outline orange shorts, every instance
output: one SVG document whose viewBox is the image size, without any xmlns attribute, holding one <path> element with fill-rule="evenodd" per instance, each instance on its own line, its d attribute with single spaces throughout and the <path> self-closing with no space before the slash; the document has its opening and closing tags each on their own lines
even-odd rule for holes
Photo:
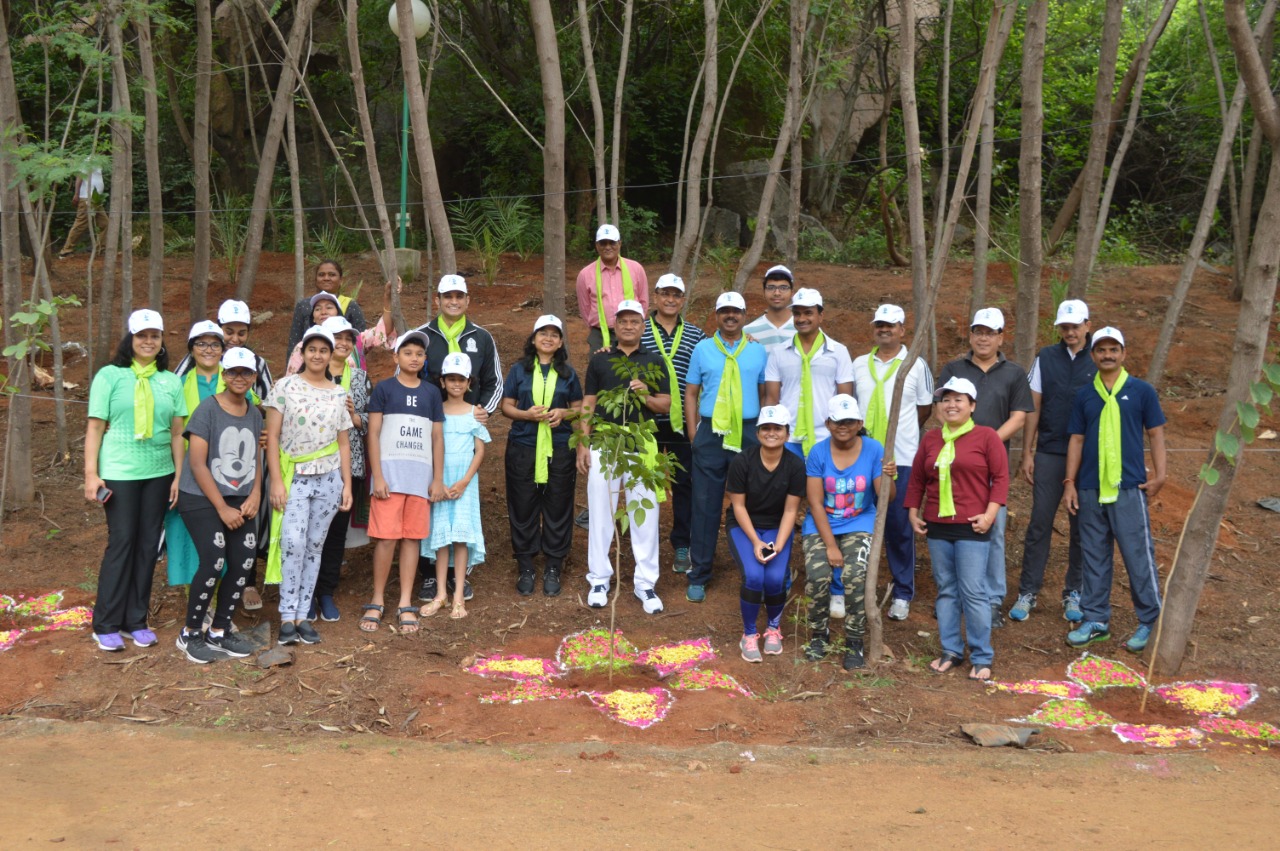
<svg viewBox="0 0 1280 851">
<path fill-rule="evenodd" d="M 386 540 L 399 540 L 403 539 L 420 540 L 428 538 L 430 534 L 430 504 L 427 499 L 419 496 L 392 492 L 387 499 L 371 498 L 368 537 Z"/>
</svg>

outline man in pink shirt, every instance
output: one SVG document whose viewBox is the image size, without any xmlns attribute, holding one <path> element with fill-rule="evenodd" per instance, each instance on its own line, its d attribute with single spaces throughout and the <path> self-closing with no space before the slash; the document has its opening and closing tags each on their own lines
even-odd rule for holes
<svg viewBox="0 0 1280 851">
<path fill-rule="evenodd" d="M 576 293 L 580 314 L 589 328 L 588 345 L 589 353 L 612 345 L 612 336 L 605 317 L 614 317 L 618 303 L 626 300 L 637 300 L 648 312 L 649 298 L 647 278 L 644 268 L 637 262 L 620 256 L 620 232 L 613 224 L 602 224 L 597 231 L 595 245 L 599 259 L 579 271 L 576 282 Z"/>
</svg>

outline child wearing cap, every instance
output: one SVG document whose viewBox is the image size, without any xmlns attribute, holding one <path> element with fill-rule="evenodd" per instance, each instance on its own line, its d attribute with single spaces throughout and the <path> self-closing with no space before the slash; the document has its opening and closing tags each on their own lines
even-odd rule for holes
<svg viewBox="0 0 1280 851">
<path fill-rule="evenodd" d="M 447 589 L 445 579 L 452 554 L 454 595 L 451 617 L 457 619 L 466 617 L 465 598 L 465 577 L 472 567 L 485 562 L 485 547 L 482 529 L 478 481 L 476 477 L 490 439 L 487 428 L 476 420 L 472 403 L 465 399 L 471 385 L 471 360 L 461 353 L 450 353 L 441 365 L 441 382 L 445 393 L 443 434 L 444 448 L 443 477 L 444 495 L 433 501 L 430 539 L 422 544 L 422 553 L 435 552 L 437 596 L 421 610 L 424 616 L 434 615 L 444 606 Z"/>
<path fill-rule="evenodd" d="M 250 655 L 257 647 L 231 630 L 231 619 L 244 594 L 257 555 L 256 520 L 261 491 L 259 481 L 263 473 L 259 443 L 264 418 L 248 396 L 256 378 L 256 356 L 246 348 L 232 348 L 220 358 L 221 378 L 218 392 L 205 398 L 187 420 L 184 436 L 190 441 L 179 482 L 178 513 L 198 558 L 187 599 L 187 619 L 175 642 L 188 660 L 198 664 Z M 208 630 L 203 629 L 208 614 L 213 615 Z"/>
<path fill-rule="evenodd" d="M 395 354 L 398 372 L 375 387 L 368 408 L 368 458 L 372 479 L 369 536 L 376 540 L 373 562 L 374 582 L 372 603 L 366 605 L 359 626 L 362 631 L 376 632 L 385 608 L 384 594 L 394 554 L 399 550 L 400 588 L 397 622 L 403 632 L 417 631 L 418 610 L 411 602 L 420 546 L 430 533 L 431 516 L 429 500 L 443 496 L 443 413 L 440 390 L 424 380 L 428 341 L 421 331 L 408 331 L 397 340 Z"/>
<path fill-rule="evenodd" d="M 123 336 L 110 363 L 97 371 L 90 388 L 85 442 L 84 493 L 87 500 L 103 504 L 109 536 L 99 571 L 92 634 L 100 650 L 115 652 L 124 650 L 123 634 L 144 648 L 158 641 L 147 625 L 156 556 L 166 507 L 177 503 L 176 470 L 181 468 L 184 455 L 182 428 L 187 412 L 180 382 L 168 369 L 168 354 L 163 345 L 163 319 L 153 310 L 137 310 L 128 318 L 128 332 Z"/>
<path fill-rule="evenodd" d="M 333 259 L 324 259 L 317 264 L 314 274 L 314 285 L 317 292 L 330 294 L 337 304 L 339 312 L 349 320 L 359 333 L 367 329 L 367 321 L 359 304 L 350 296 L 341 294 L 344 272 L 340 263 Z M 312 315 L 314 304 L 310 296 L 297 302 L 293 313 L 288 342 L 286 351 L 291 353 L 309 327 L 320 324 Z"/>
<path fill-rule="evenodd" d="M 343 309 L 341 299 L 332 293 L 320 292 L 311 298 L 312 309 L 311 318 L 315 325 L 321 325 L 333 316 L 346 319 L 355 342 L 347 357 L 352 366 L 365 369 L 366 353 L 369 349 L 380 347 L 392 349 L 395 339 L 389 333 L 393 326 L 391 292 L 392 283 L 387 283 L 384 288 L 381 317 L 373 328 L 361 329 Z M 301 343 L 292 347 L 286 368 L 286 375 L 296 374 L 302 367 Z"/>
</svg>

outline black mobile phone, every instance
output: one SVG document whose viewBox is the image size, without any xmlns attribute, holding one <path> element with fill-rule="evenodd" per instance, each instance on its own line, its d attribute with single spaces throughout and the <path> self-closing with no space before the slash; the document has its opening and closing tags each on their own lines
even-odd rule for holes
<svg viewBox="0 0 1280 851">
<path fill-rule="evenodd" d="M 763 548 L 766 553 L 771 554 L 775 552 L 775 548 L 774 544 L 770 543 L 766 543 Z"/>
<path fill-rule="evenodd" d="M 95 497 L 98 502 L 104 504 L 111 498 L 113 491 L 105 486 L 101 486 L 98 490 Z"/>
</svg>

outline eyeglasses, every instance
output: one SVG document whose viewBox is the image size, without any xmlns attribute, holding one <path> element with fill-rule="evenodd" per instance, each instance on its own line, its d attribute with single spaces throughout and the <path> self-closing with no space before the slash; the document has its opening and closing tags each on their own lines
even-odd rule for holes
<svg viewBox="0 0 1280 851">
<path fill-rule="evenodd" d="M 990 338 L 1000 336 L 1003 332 L 1000 330 L 995 330 L 983 327 L 975 327 L 971 329 L 971 336 L 979 338 Z"/>
<path fill-rule="evenodd" d="M 767 293 L 782 293 L 792 291 L 792 284 L 784 284 L 782 285 L 765 285 L 764 290 Z"/>
<path fill-rule="evenodd" d="M 207 351 L 214 350 L 221 350 L 224 344 L 220 341 L 201 341 L 203 340 L 193 343 L 193 348 Z"/>
</svg>

